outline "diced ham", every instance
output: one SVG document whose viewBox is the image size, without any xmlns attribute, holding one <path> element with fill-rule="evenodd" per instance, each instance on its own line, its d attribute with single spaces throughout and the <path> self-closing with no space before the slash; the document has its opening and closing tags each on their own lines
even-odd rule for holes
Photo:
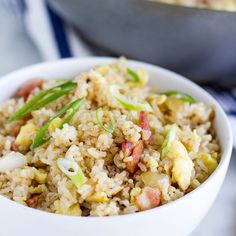
<svg viewBox="0 0 236 236">
<path fill-rule="evenodd" d="M 11 150 L 17 152 L 19 152 L 19 148 L 18 145 L 14 144 L 16 143 L 14 141 L 11 145 Z"/>
<path fill-rule="evenodd" d="M 147 210 L 156 207 L 160 204 L 160 190 L 156 188 L 155 189 L 150 187 L 145 187 L 142 191 L 140 195 L 137 198 L 136 196 L 136 200 L 137 206 L 138 206 L 140 210 Z"/>
<path fill-rule="evenodd" d="M 33 195 L 32 197 L 26 200 L 26 204 L 30 207 L 32 208 L 36 208 L 39 202 L 39 199 L 40 195 Z"/>
<path fill-rule="evenodd" d="M 130 142 L 123 142 L 122 145 L 122 151 L 124 155 L 124 157 L 130 156 L 133 148 L 133 144 Z"/>
<path fill-rule="evenodd" d="M 150 127 L 147 113 L 145 111 L 141 111 L 140 113 L 139 120 L 140 127 L 142 128 L 142 133 L 141 131 L 142 139 L 146 142 L 144 143 L 149 144 L 152 140 L 152 134 L 151 129 Z"/>
<path fill-rule="evenodd" d="M 15 126 L 15 128 L 14 126 L 10 132 L 10 135 L 16 137 L 17 137 L 18 133 L 19 135 L 20 130 L 20 126 Z"/>
<path fill-rule="evenodd" d="M 138 166 L 138 164 L 142 155 L 144 148 L 143 141 L 141 140 L 140 139 L 134 148 L 133 148 L 131 153 L 132 159 L 132 160 L 127 162 L 126 165 L 126 167 L 127 171 L 131 173 L 132 174 L 137 170 Z"/>
<path fill-rule="evenodd" d="M 36 80 L 30 81 L 22 86 L 17 92 L 16 95 L 20 97 L 23 97 L 25 101 L 28 97 L 32 91 L 33 90 L 36 88 L 40 88 L 43 82 L 43 80 L 38 79 Z"/>
</svg>

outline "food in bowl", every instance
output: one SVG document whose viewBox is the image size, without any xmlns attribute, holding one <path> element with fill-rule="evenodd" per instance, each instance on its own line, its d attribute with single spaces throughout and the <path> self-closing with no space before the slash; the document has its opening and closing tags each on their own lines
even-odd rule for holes
<svg viewBox="0 0 236 236">
<path fill-rule="evenodd" d="M 236 11 L 236 0 L 197 0 L 155 0 L 153 1 L 157 1 L 170 4 L 174 4 L 183 6 L 192 7 L 206 8 L 214 10 L 233 11 L 233 12 Z"/>
<path fill-rule="evenodd" d="M 177 91 L 159 91 L 147 85 L 148 73 L 143 69 L 128 68 L 125 59 L 120 59 L 115 63 L 98 66 L 77 76 L 72 80 L 67 81 L 57 80 L 34 80 L 22 86 L 13 97 L 2 104 L 0 108 L 0 145 L 1 150 L 0 167 L 0 194 L 20 203 L 33 208 L 55 213 L 77 216 L 107 216 L 132 213 L 157 207 L 175 200 L 190 192 L 196 188 L 208 178 L 218 165 L 220 158 L 220 148 L 213 128 L 214 108 L 198 102 L 190 95 Z"/>
</svg>

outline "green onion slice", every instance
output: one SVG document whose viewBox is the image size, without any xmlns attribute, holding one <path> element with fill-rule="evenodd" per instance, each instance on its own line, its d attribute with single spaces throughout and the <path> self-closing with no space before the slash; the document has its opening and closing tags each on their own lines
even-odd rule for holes
<svg viewBox="0 0 236 236">
<path fill-rule="evenodd" d="M 61 129 L 65 123 L 69 123 L 72 118 L 79 109 L 84 102 L 85 100 L 85 98 L 80 98 L 71 103 L 67 105 L 52 118 L 45 124 L 41 127 L 36 136 L 32 145 L 32 150 L 47 142 L 50 138 L 45 139 L 45 135 L 47 131 L 49 126 L 54 119 L 61 116 L 71 109 L 71 111 L 69 115 L 65 118 L 60 127 Z"/>
<path fill-rule="evenodd" d="M 177 130 L 177 126 L 176 124 L 172 124 L 168 132 L 162 145 L 161 158 L 162 159 L 164 159 L 169 151 L 170 147 L 175 139 L 176 139 Z"/>
<path fill-rule="evenodd" d="M 113 133 L 116 127 L 115 121 L 113 115 L 109 112 L 110 123 L 108 127 L 104 126 L 102 119 L 103 117 L 103 113 L 104 113 L 102 109 L 100 108 L 96 110 L 96 116 L 97 122 L 101 128 L 110 133 Z"/>
<path fill-rule="evenodd" d="M 140 78 L 138 74 L 129 68 L 127 68 L 127 74 L 131 77 L 132 81 L 136 82 L 140 82 L 141 79 Z"/>
<path fill-rule="evenodd" d="M 168 91 L 164 93 L 163 94 L 169 97 L 175 97 L 180 99 L 191 104 L 196 102 L 196 100 L 191 96 L 187 94 L 177 91 Z"/>
<path fill-rule="evenodd" d="M 69 159 L 62 158 L 58 158 L 57 160 L 57 164 L 59 168 L 67 177 L 71 179 L 71 180 L 78 189 L 85 183 L 86 179 L 83 172 L 76 162 L 68 160 Z"/>
<path fill-rule="evenodd" d="M 71 91 L 76 88 L 77 84 L 77 83 L 70 81 L 68 81 L 64 83 L 52 88 L 42 91 L 34 97 L 31 99 L 21 108 L 8 119 L 7 123 L 8 123 L 21 119 L 29 114 L 33 111 L 38 109 L 46 105 Z"/>
<path fill-rule="evenodd" d="M 127 109 L 130 110 L 134 110 L 138 111 L 142 110 L 147 111 L 152 111 L 152 110 L 151 106 L 147 103 L 146 104 L 138 103 L 132 101 L 126 98 L 121 94 L 120 95 L 120 90 L 124 89 L 120 86 L 116 85 L 111 85 L 109 88 L 110 93 L 112 94 L 117 101 Z"/>
</svg>

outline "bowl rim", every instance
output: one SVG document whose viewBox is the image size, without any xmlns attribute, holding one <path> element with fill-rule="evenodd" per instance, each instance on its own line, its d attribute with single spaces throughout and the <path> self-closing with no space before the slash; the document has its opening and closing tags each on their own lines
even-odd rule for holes
<svg viewBox="0 0 236 236">
<path fill-rule="evenodd" d="M 188 79 L 176 73 L 164 68 L 154 65 L 147 63 L 134 60 L 128 60 L 128 64 L 132 65 L 135 67 L 140 67 L 144 68 L 148 70 L 157 71 L 156 73 L 163 73 L 172 78 L 179 81 L 179 83 L 183 83 L 187 85 L 187 86 L 191 86 L 193 90 L 197 90 L 204 94 L 204 97 L 210 98 L 216 108 L 217 108 L 221 121 L 219 122 L 224 123 L 224 131 L 227 135 L 228 139 L 228 142 L 224 152 L 221 157 L 219 164 L 213 173 L 199 186 L 193 190 L 189 193 L 173 201 L 155 208 L 143 211 L 121 215 L 109 216 L 101 217 L 97 216 L 93 217 L 76 216 L 72 216 L 64 215 L 48 212 L 42 210 L 31 208 L 9 199 L 1 194 L 0 196 L 0 201 L 4 201 L 15 207 L 23 209 L 27 211 L 31 212 L 31 214 L 42 214 L 48 217 L 60 219 L 70 220 L 74 219 L 78 220 L 78 218 L 83 221 L 110 221 L 114 219 L 125 220 L 131 217 L 144 217 L 153 213 L 157 211 L 158 213 L 174 206 L 175 205 L 180 204 L 189 199 L 198 192 L 204 188 L 205 188 L 211 183 L 215 176 L 219 174 L 224 165 L 228 166 L 231 156 L 233 145 L 233 141 L 232 132 L 230 126 L 229 121 L 225 113 L 220 105 L 212 95 L 195 83 Z M 6 80 L 19 76 L 21 74 L 29 73 L 31 71 L 43 69 L 50 71 L 53 67 L 69 66 L 72 63 L 77 63 L 79 68 L 81 64 L 93 64 L 93 66 L 106 63 L 111 63 L 118 59 L 114 57 L 82 57 L 80 58 L 73 58 L 61 59 L 53 61 L 47 62 L 38 63 L 9 73 L 4 76 L 0 77 L 0 88 L 2 83 L 6 82 Z"/>
</svg>

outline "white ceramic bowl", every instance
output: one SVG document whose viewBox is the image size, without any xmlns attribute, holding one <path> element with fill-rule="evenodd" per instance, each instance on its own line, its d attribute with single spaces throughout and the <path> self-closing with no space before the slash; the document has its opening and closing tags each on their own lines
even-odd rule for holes
<svg viewBox="0 0 236 236">
<path fill-rule="evenodd" d="M 232 148 L 232 137 L 229 123 L 225 114 L 219 105 L 208 93 L 192 82 L 174 73 L 158 67 L 139 62 L 129 61 L 130 67 L 135 68 L 139 67 L 146 68 L 150 74 L 150 83 L 161 91 L 170 90 L 177 90 L 188 93 L 198 100 L 210 105 L 214 104 L 216 112 L 215 127 L 221 147 L 222 156 L 219 165 L 212 175 L 199 187 L 185 196 L 175 201 L 157 208 L 138 213 L 120 216 L 108 217 L 75 217 L 53 214 L 29 208 L 0 196 L 0 236 L 13 236 L 17 235 L 34 236 L 51 235 L 62 236 L 66 235 L 73 236 L 134 236 L 158 236 L 181 236 L 188 235 L 199 223 L 203 218 L 213 203 L 219 191 L 225 176 L 230 159 Z M 14 72 L 0 79 L 0 90 L 1 92 L 0 103 L 12 96 L 18 87 L 26 81 L 36 77 L 42 77 L 46 79 L 72 78 L 79 73 L 96 65 L 112 62 L 115 59 L 107 58 L 86 58 L 82 59 L 70 59 L 36 65 L 25 69 Z"/>
</svg>

